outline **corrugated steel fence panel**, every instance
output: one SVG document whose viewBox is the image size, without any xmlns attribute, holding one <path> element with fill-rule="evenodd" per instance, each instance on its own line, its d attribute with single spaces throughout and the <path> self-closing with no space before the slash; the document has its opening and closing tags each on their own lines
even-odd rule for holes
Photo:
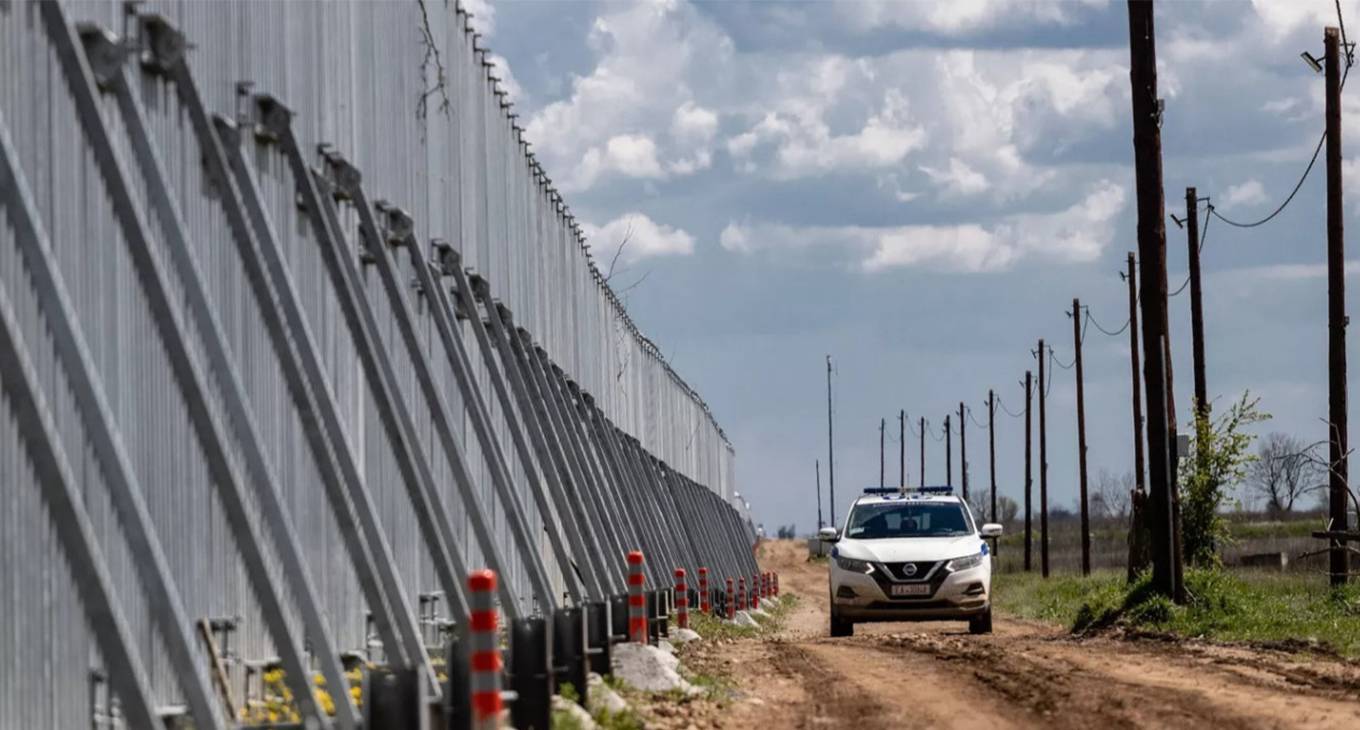
<svg viewBox="0 0 1360 730">
<path fill-rule="evenodd" d="M 447 240 L 581 389 L 592 394 L 607 417 L 669 466 L 727 499 L 734 494 L 734 451 L 706 406 L 633 325 L 598 273 L 565 208 L 536 167 L 466 18 L 452 3 L 404 1 L 358 3 L 149 2 L 140 11 L 166 15 L 193 43 L 188 59 L 209 110 L 234 119 L 251 108 L 241 89 L 271 94 L 293 110 L 293 129 L 307 153 L 327 142 L 363 172 L 364 191 L 410 212 L 420 241 Z M 36 3 L 0 2 L 0 107 L 112 409 L 189 616 L 242 618 L 231 649 L 243 659 L 275 654 L 188 417 L 189 409 L 222 405 L 183 402 L 47 36 Z M 243 268 L 214 183 L 205 177 L 201 151 L 173 86 L 132 66 L 130 72 L 216 313 L 338 649 L 363 651 L 370 641 L 363 594 L 321 483 L 322 477 Z M 0 632 L 0 727 L 78 727 L 90 725 L 91 668 L 99 666 L 78 602 L 7 408 L 0 407 L 0 610 L 9 618 Z M 435 571 L 330 280 L 283 154 L 248 140 L 245 148 L 340 410 L 345 434 L 378 509 L 402 581 L 411 595 L 436 589 Z M 139 580 L 34 294 L 8 223 L 0 228 L 0 285 L 9 296 L 115 584 L 135 587 Z M 362 281 L 436 485 L 453 516 L 458 552 L 474 567 L 483 561 L 439 445 L 431 416 L 376 273 L 363 266 Z M 480 448 L 429 317 L 422 317 L 418 334 L 451 412 L 516 595 L 527 598 L 528 585 Z M 136 589 L 119 591 L 119 601 L 145 663 L 157 703 L 176 703 L 182 694 L 144 600 Z M 67 3 L 70 21 L 92 21 L 119 33 L 130 27 L 122 2 Z M 509 458 L 510 471 L 531 525 L 553 519 L 536 513 L 522 462 Z M 131 159 L 125 128 L 111 99 L 100 104 L 121 160 Z M 478 387 L 489 394 L 491 371 L 471 356 Z M 359 247 L 354 214 L 343 211 L 347 246 Z M 133 174 L 129 180 L 132 198 L 145 208 L 146 183 Z M 505 436 L 505 414 L 487 397 L 494 427 Z M 201 334 L 183 322 L 202 368 Z M 438 56 L 421 40 L 424 10 Z M 396 256 L 401 277 L 414 280 L 408 258 Z M 443 69 L 444 85 L 417 103 Z M 240 469 L 239 444 L 227 442 L 228 453 Z M 155 247 L 165 237 L 148 214 Z M 551 566 L 560 595 L 562 566 Z M 546 548 L 532 559 L 552 561 Z"/>
</svg>

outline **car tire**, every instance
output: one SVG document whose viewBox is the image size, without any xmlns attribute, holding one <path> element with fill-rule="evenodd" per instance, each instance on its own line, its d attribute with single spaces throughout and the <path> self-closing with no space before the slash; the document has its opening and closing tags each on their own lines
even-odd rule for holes
<svg viewBox="0 0 1360 730">
<path fill-rule="evenodd" d="M 841 619 L 833 610 L 830 620 L 830 625 L 829 630 L 830 636 L 834 638 L 849 637 L 853 636 L 853 629 L 854 625 L 852 621 Z"/>
<path fill-rule="evenodd" d="M 993 630 L 992 619 L 992 612 L 989 606 L 984 614 L 969 618 L 969 632 L 974 635 L 991 634 Z"/>
</svg>

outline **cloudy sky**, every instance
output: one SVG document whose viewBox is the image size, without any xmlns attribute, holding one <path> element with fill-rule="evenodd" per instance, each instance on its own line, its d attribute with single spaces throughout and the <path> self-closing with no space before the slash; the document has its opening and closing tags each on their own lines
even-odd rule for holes
<svg viewBox="0 0 1360 730">
<path fill-rule="evenodd" d="M 821 459 L 826 486 L 825 354 L 835 360 L 838 515 L 861 486 L 878 483 L 878 418 L 927 418 L 933 433 L 962 400 L 983 423 L 989 387 L 1015 413 L 1023 407 L 1022 379 L 1038 337 L 1048 338 L 1062 364 L 1072 358 L 1071 299 L 1079 296 L 1098 324 L 1114 332 L 1127 318 L 1127 292 L 1118 275 L 1135 240 L 1126 6 L 1105 0 L 806 3 L 514 2 L 473 6 L 537 154 L 591 233 L 596 257 L 607 263 L 627 236 L 614 279 L 635 319 L 707 400 L 737 448 L 740 487 L 764 525 L 815 526 L 814 459 Z M 1249 222 L 1271 212 L 1295 185 L 1321 134 L 1323 81 L 1298 58 L 1301 51 L 1322 54 L 1322 28 L 1337 21 L 1333 0 L 1232 1 L 1159 3 L 1157 20 L 1168 212 L 1183 213 L 1185 186 L 1195 185 L 1225 217 Z M 1321 440 L 1326 406 L 1324 178 L 1320 164 L 1287 209 L 1264 227 L 1239 230 L 1212 219 L 1204 252 L 1209 387 L 1220 409 L 1249 389 L 1275 419 L 1263 427 Z M 1091 325 L 1085 339 L 1090 472 L 1132 468 L 1127 336 L 1107 337 Z M 1074 504 L 1077 482 L 1074 373 L 1055 367 L 1049 402 L 1051 495 L 1058 505 Z M 998 414 L 998 482 L 1002 494 L 1021 496 L 1023 422 Z M 1191 392 L 1187 294 L 1172 300 L 1177 399 L 1184 417 Z M 1173 289 L 1186 277 L 1186 234 L 1170 225 L 1168 265 Z M 968 423 L 972 484 L 986 484 L 985 431 Z M 943 482 L 943 444 L 927 437 L 927 482 Z M 908 474 L 916 482 L 918 436 L 908 431 Z M 895 423 L 888 441 L 890 483 L 897 475 Z M 1347 119 L 1360 119 L 1360 96 L 1346 95 Z M 1360 1 L 1341 4 L 1360 34 Z M 1360 143 L 1359 121 L 1347 128 L 1346 149 Z M 1357 224 L 1352 195 L 1346 223 Z"/>
</svg>

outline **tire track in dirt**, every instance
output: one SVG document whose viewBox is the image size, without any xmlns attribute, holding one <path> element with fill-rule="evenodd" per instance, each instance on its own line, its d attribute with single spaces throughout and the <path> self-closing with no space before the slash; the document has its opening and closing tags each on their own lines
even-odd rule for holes
<svg viewBox="0 0 1360 730">
<path fill-rule="evenodd" d="M 802 544 L 774 541 L 761 547 L 763 566 L 780 572 L 785 589 L 802 599 L 776 640 L 742 640 L 721 648 L 740 689 L 720 727 L 875 728 L 1151 728 L 1174 727 L 1257 728 L 1360 728 L 1360 664 L 1320 655 L 1186 641 L 1071 637 L 1056 627 L 998 617 L 995 635 L 968 636 L 961 623 L 863 625 L 851 639 L 831 639 L 826 637 L 828 605 L 824 564 L 807 562 Z"/>
</svg>

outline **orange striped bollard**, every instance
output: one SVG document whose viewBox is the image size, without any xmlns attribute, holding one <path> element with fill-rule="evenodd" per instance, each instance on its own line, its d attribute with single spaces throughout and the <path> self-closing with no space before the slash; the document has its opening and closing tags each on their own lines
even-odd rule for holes
<svg viewBox="0 0 1360 730">
<path fill-rule="evenodd" d="M 469 576 L 470 630 L 470 684 L 473 727 L 477 730 L 492 730 L 499 728 L 503 706 L 501 690 L 502 662 L 499 641 L 499 618 L 495 603 L 498 576 L 491 570 L 480 570 Z"/>
<path fill-rule="evenodd" d="M 759 605 L 761 596 L 760 585 L 760 578 L 758 574 L 753 574 L 752 579 L 750 595 L 750 608 L 753 610 L 759 609 Z"/>
<path fill-rule="evenodd" d="M 627 559 L 629 568 L 628 581 L 629 597 L 628 595 L 629 636 L 631 641 L 644 645 L 648 643 L 648 630 L 644 592 L 645 578 L 643 571 L 644 556 L 641 551 L 636 550 L 628 552 Z"/>
<path fill-rule="evenodd" d="M 771 574 L 768 572 L 764 572 L 761 577 L 762 581 L 762 598 L 771 598 Z"/>
<path fill-rule="evenodd" d="M 739 577 L 738 582 L 737 598 L 738 610 L 743 610 L 743 611 L 747 609 L 747 602 L 746 581 L 745 577 Z"/>
<path fill-rule="evenodd" d="M 726 608 L 726 617 L 729 621 L 735 618 L 736 604 L 736 595 L 734 591 L 734 581 L 731 577 L 726 579 L 726 598 L 725 602 Z"/>
<path fill-rule="evenodd" d="M 683 629 L 687 629 L 689 622 L 689 597 L 686 579 L 686 570 L 678 567 L 674 572 L 675 582 L 675 600 L 677 615 L 677 627 Z"/>
<path fill-rule="evenodd" d="M 707 614 L 711 613 L 710 600 L 708 592 L 708 568 L 700 566 L 699 570 L 699 591 L 700 609 L 701 613 Z"/>
</svg>

